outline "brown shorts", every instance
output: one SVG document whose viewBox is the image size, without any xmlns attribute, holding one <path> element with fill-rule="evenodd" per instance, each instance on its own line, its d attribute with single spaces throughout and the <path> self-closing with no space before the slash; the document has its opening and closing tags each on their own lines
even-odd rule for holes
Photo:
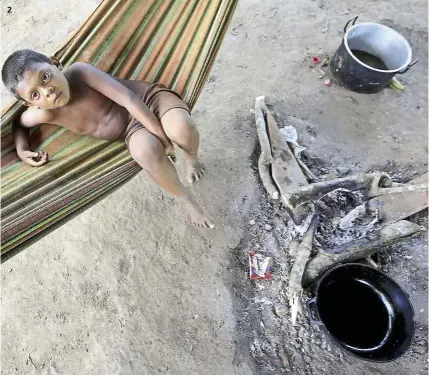
<svg viewBox="0 0 429 376">
<path fill-rule="evenodd" d="M 149 86 L 147 90 L 142 97 L 142 102 L 146 104 L 159 121 L 165 113 L 174 108 L 181 108 L 185 110 L 190 114 L 191 114 L 189 107 L 185 104 L 179 95 L 161 84 L 157 83 Z M 127 128 L 128 130 L 125 139 L 127 147 L 131 136 L 138 130 L 145 128 L 136 118 L 132 118 Z"/>
</svg>

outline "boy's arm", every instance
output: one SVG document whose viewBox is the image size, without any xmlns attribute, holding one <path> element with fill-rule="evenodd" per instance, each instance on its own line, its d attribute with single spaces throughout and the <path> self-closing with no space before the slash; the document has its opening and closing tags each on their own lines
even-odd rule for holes
<svg viewBox="0 0 429 376">
<path fill-rule="evenodd" d="M 144 125 L 146 129 L 156 136 L 162 143 L 166 150 L 166 154 L 174 158 L 174 148 L 164 131 L 160 122 L 151 111 L 141 100 L 135 93 L 106 73 L 88 64 L 79 62 L 73 64 L 70 68 L 79 75 L 79 77 L 85 84 L 109 98 L 120 105 L 126 108 L 130 114 L 142 124 Z"/>
<path fill-rule="evenodd" d="M 31 108 L 21 114 L 21 116 L 13 121 L 12 128 L 16 149 L 18 156 L 23 162 L 35 167 L 42 166 L 48 162 L 48 154 L 45 152 L 34 152 L 30 150 L 29 145 L 29 128 L 30 128 L 36 125 L 49 122 L 50 119 L 48 115 L 45 111 Z"/>
</svg>

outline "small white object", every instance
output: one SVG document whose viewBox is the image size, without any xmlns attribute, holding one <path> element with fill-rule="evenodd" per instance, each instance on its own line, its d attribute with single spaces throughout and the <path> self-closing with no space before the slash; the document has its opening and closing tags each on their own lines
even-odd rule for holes
<svg viewBox="0 0 429 376">
<path fill-rule="evenodd" d="M 260 258 L 258 261 L 258 266 L 257 273 L 260 277 L 264 277 L 267 269 L 270 258 L 266 257 L 261 260 Z"/>
<path fill-rule="evenodd" d="M 286 126 L 282 128 L 281 127 L 280 132 L 283 138 L 286 142 L 291 143 L 294 147 L 294 153 L 295 157 L 299 157 L 300 155 L 306 148 L 298 144 L 298 135 L 296 129 L 292 126 Z"/>
</svg>

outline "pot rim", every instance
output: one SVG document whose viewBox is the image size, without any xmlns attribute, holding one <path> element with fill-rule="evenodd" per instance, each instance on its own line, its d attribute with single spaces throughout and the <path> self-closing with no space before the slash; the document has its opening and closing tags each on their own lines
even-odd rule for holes
<svg viewBox="0 0 429 376">
<path fill-rule="evenodd" d="M 408 41 L 399 33 L 395 30 L 387 26 L 381 24 L 370 22 L 364 22 L 355 25 L 349 28 L 346 32 L 343 39 L 345 47 L 350 56 L 357 62 L 368 69 L 378 72 L 383 73 L 397 73 L 407 68 L 410 63 L 412 59 L 412 52 L 411 47 Z M 351 51 L 348 44 L 348 37 L 351 31 L 357 28 L 366 25 L 375 25 L 393 32 L 403 41 L 406 47 L 408 53 L 408 57 L 406 63 L 398 69 L 390 70 L 383 70 L 377 69 L 366 64 L 359 60 L 355 56 Z"/>
</svg>

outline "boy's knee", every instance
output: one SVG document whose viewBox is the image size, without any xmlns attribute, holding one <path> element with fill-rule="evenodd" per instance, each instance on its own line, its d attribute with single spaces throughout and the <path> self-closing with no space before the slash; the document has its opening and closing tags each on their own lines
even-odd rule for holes
<svg viewBox="0 0 429 376">
<path fill-rule="evenodd" d="M 129 140 L 134 142 L 130 142 L 130 151 L 133 158 L 140 164 L 144 164 L 146 169 L 151 165 L 159 163 L 165 159 L 165 152 L 164 148 L 162 144 L 156 136 L 150 135 L 145 135 L 147 136 L 139 140 Z"/>
<path fill-rule="evenodd" d="M 174 128 L 174 137 L 180 140 L 180 139 L 185 140 L 192 139 L 197 136 L 198 136 L 199 133 L 197 128 L 194 122 L 190 116 L 189 118 L 183 119 L 179 119 L 176 124 Z"/>
<path fill-rule="evenodd" d="M 189 117 L 185 123 L 184 122 L 183 127 L 185 127 L 189 133 L 198 133 L 198 131 L 197 127 L 195 123 L 191 117 Z"/>
<path fill-rule="evenodd" d="M 180 108 L 179 110 L 172 110 L 166 113 L 161 120 L 168 137 L 175 141 L 178 139 L 187 139 L 194 136 L 198 135 L 198 130 L 190 114 Z"/>
<path fill-rule="evenodd" d="M 180 127 L 182 127 L 189 130 L 190 131 L 197 131 L 197 128 L 195 123 L 193 119 L 190 115 L 186 113 L 184 116 L 180 117 L 178 121 L 179 128 Z"/>
</svg>

